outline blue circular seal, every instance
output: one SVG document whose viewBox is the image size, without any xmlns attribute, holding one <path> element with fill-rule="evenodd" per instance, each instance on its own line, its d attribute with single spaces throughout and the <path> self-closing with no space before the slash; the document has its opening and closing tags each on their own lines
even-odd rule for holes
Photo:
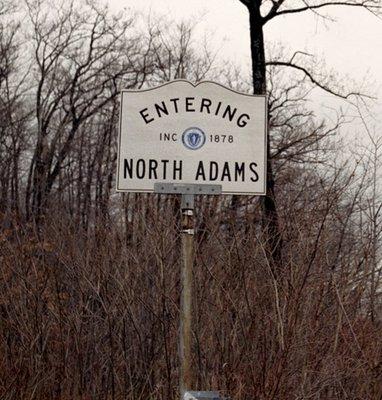
<svg viewBox="0 0 382 400">
<path fill-rule="evenodd" d="M 182 141 L 185 147 L 192 150 L 196 150 L 201 148 L 205 143 L 206 139 L 206 136 L 204 132 L 199 128 L 195 127 L 192 127 L 185 130 L 182 136 Z"/>
</svg>

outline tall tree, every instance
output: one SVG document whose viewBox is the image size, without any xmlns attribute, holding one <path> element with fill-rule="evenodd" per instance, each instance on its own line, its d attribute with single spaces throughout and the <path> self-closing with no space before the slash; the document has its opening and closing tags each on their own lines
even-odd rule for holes
<svg viewBox="0 0 382 400">
<path fill-rule="evenodd" d="M 307 1 L 303 0 L 285 4 L 285 0 L 243 0 L 239 0 L 247 8 L 249 15 L 253 89 L 254 94 L 266 94 L 267 90 L 266 67 L 269 66 L 290 67 L 304 74 L 311 82 L 327 92 L 340 97 L 345 98 L 354 93 L 342 93 L 330 87 L 330 83 L 322 82 L 316 78 L 314 72 L 310 71 L 302 65 L 297 64 L 293 57 L 287 61 L 267 61 L 265 54 L 265 45 L 264 28 L 266 24 L 278 16 L 303 13 L 309 11 L 325 18 L 325 15 L 319 14 L 326 9 L 334 7 L 356 7 L 370 12 L 375 15 L 379 15 L 381 11 L 381 0 L 324 0 L 320 1 L 312 0 Z M 281 264 L 282 238 L 279 225 L 279 218 L 276 205 L 274 186 L 274 176 L 270 154 L 270 132 L 268 130 L 267 193 L 263 200 L 263 224 L 268 236 L 269 250 L 269 256 L 276 266 Z"/>
<path fill-rule="evenodd" d="M 33 215 L 38 219 L 46 207 L 49 195 L 72 148 L 81 126 L 115 99 L 118 93 L 120 84 L 128 88 L 137 85 L 144 73 L 144 67 L 140 63 L 140 39 L 130 32 L 133 25 L 133 17 L 123 20 L 121 16 L 111 16 L 106 7 L 99 7 L 94 3 L 90 2 L 80 9 L 72 4 L 53 6 L 49 0 L 43 4 L 39 2 L 27 1 L 28 13 L 32 30 L 31 39 L 33 43 L 36 66 L 35 77 L 37 84 L 35 104 L 37 127 L 35 148 L 30 169 L 26 198 L 27 210 L 31 209 Z"/>
<path fill-rule="evenodd" d="M 21 176 L 22 153 L 27 146 L 27 136 L 26 127 L 30 119 L 30 111 L 23 99 L 26 89 L 26 75 L 25 71 L 29 68 L 23 64 L 27 64 L 22 58 L 20 34 L 20 24 L 15 17 L 16 8 L 9 2 L 0 1 L 0 113 L 1 117 L 0 124 L 0 211 L 11 210 L 18 213 L 20 204 L 19 187 Z"/>
</svg>

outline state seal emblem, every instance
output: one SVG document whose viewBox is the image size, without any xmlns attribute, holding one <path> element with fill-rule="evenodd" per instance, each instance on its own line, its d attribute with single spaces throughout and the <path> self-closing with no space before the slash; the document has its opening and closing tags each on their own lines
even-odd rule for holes
<svg viewBox="0 0 382 400">
<path fill-rule="evenodd" d="M 192 127 L 185 130 L 182 136 L 182 141 L 185 147 L 191 150 L 195 150 L 199 149 L 204 145 L 206 140 L 206 136 L 204 132 L 199 128 L 196 127 Z"/>
</svg>

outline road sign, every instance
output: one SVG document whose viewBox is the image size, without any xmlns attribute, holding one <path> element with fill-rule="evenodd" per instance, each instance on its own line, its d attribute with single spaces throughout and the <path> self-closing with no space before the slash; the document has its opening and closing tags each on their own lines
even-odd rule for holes
<svg viewBox="0 0 382 400">
<path fill-rule="evenodd" d="M 240 93 L 213 82 L 202 82 L 196 85 L 184 80 L 176 80 L 152 89 L 121 91 L 121 105 L 117 181 L 117 191 L 154 192 L 154 183 L 195 184 L 199 185 L 208 184 L 221 185 L 223 194 L 251 194 L 263 195 L 266 191 L 266 153 L 267 102 L 265 96 L 256 96 Z"/>
</svg>

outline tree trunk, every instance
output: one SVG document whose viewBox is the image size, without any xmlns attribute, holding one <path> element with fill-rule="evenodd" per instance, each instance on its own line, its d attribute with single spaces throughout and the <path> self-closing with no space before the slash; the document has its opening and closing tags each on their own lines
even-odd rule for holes
<svg viewBox="0 0 382 400">
<path fill-rule="evenodd" d="M 259 6 L 255 5 L 249 10 L 250 24 L 250 34 L 251 48 L 252 66 L 252 70 L 253 86 L 254 94 L 258 95 L 262 95 L 266 94 L 266 79 L 265 56 L 264 40 L 263 29 L 263 21 L 260 12 Z"/>
<path fill-rule="evenodd" d="M 263 227 L 267 235 L 267 241 L 269 245 L 268 249 L 271 260 L 275 267 L 279 267 L 281 263 L 281 258 L 282 240 L 280 231 L 278 214 L 275 201 L 274 188 L 274 177 L 270 154 L 270 137 L 268 128 L 267 133 L 267 190 L 266 195 L 262 199 L 263 218 L 262 216 Z M 265 56 L 264 35 L 263 30 L 264 22 L 260 12 L 260 5 L 255 3 L 249 7 L 250 27 L 251 54 L 252 60 L 252 72 L 254 95 L 262 95 L 266 94 L 266 77 Z"/>
<path fill-rule="evenodd" d="M 46 155 L 47 151 L 46 147 L 45 138 L 42 136 L 38 141 L 36 146 L 36 150 L 34 156 L 34 168 L 32 171 L 32 216 L 35 222 L 39 223 L 43 214 L 46 204 L 46 189 L 48 170 L 49 167 L 47 162 Z"/>
</svg>

